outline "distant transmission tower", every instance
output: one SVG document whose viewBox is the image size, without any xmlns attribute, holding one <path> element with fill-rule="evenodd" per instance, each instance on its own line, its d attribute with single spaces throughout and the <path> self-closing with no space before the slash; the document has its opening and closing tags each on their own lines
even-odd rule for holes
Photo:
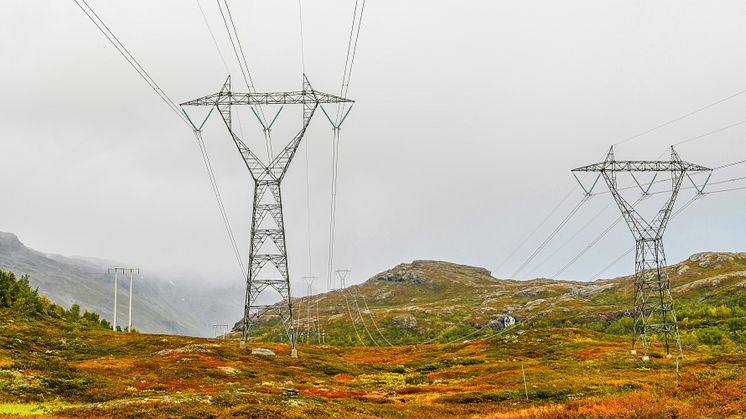
<svg viewBox="0 0 746 419">
<path fill-rule="evenodd" d="M 224 324 L 214 324 L 212 325 L 213 329 L 213 333 L 215 338 L 220 339 L 224 339 L 226 334 L 230 332 L 230 325 Z"/>
<path fill-rule="evenodd" d="M 183 103 L 182 106 L 215 106 L 220 113 L 254 181 L 254 195 L 249 249 L 249 262 L 243 324 L 242 346 L 246 343 L 250 334 L 260 315 L 269 310 L 276 309 L 291 345 L 291 357 L 297 357 L 296 338 L 293 323 L 293 313 L 287 257 L 286 238 L 281 195 L 281 183 L 317 108 L 323 103 L 345 103 L 354 101 L 348 99 L 314 90 L 304 73 L 303 78 L 303 89 L 299 91 L 268 93 L 236 93 L 231 91 L 231 81 L 229 76 L 220 92 Z M 298 104 L 303 105 L 302 127 L 292 140 L 267 165 L 241 140 L 232 127 L 232 106 L 246 106 L 283 105 Z M 275 290 L 283 300 L 279 305 L 259 304 L 258 297 L 268 288 Z M 276 272 L 272 275 L 261 272 L 268 263 L 276 268 Z M 268 240 L 274 244 L 275 250 L 262 249 Z M 268 227 L 261 226 L 266 219 L 275 225 Z"/>
<path fill-rule="evenodd" d="M 120 272 L 129 274 L 129 307 L 127 331 L 132 332 L 132 314 L 133 292 L 133 277 L 135 272 L 140 273 L 140 268 L 128 268 L 116 267 L 109 269 L 109 273 L 114 272 L 114 298 L 113 317 L 112 330 L 116 332 L 117 322 L 117 309 L 118 273 Z"/>
<path fill-rule="evenodd" d="M 642 341 L 643 360 L 649 360 L 648 351 L 654 336 L 662 336 L 667 358 L 671 356 L 671 346 L 675 345 L 678 357 L 682 355 L 682 351 L 673 299 L 671 294 L 662 239 L 683 181 L 685 177 L 690 180 L 699 193 L 702 193 L 707 182 L 699 187 L 690 176 L 689 172 L 709 172 L 709 168 L 682 161 L 672 146 L 671 159 L 666 161 L 623 161 L 615 160 L 613 146 L 609 152 L 605 161 L 575 169 L 571 172 L 595 172 L 599 174 L 592 186 L 588 189 L 579 181 L 585 192 L 590 195 L 599 177 L 603 177 L 636 241 L 636 253 L 634 287 L 634 319 L 631 354 L 637 354 L 637 340 Z M 645 220 L 638 212 L 621 194 L 617 184 L 617 174 L 630 173 L 635 182 L 644 194 L 649 194 L 650 185 L 646 189 L 638 180 L 634 173 L 655 172 L 655 176 L 662 172 L 670 173 L 672 189 L 669 197 L 652 221 Z"/>
<path fill-rule="evenodd" d="M 305 276 L 303 278 L 307 285 L 307 289 L 306 294 L 307 298 L 306 305 L 306 317 L 307 321 L 306 326 L 306 331 L 305 335 L 306 339 L 306 344 L 312 341 L 312 337 L 314 330 L 314 322 L 313 309 L 311 299 L 313 295 L 313 282 L 318 278 L 315 276 Z"/>
<path fill-rule="evenodd" d="M 339 278 L 340 282 L 340 289 L 345 289 L 346 287 L 346 279 L 349 274 L 351 271 L 348 269 L 340 269 L 335 271 L 337 274 Z"/>
</svg>

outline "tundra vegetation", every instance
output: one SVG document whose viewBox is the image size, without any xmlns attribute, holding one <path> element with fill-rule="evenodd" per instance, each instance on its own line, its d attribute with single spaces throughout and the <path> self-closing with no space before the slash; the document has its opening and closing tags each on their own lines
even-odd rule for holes
<svg viewBox="0 0 746 419">
<path fill-rule="evenodd" d="M 299 345 L 300 358 L 290 359 L 286 343 L 254 341 L 242 350 L 235 340 L 111 332 L 106 322 L 89 313 L 58 307 L 28 287 L 28 280 L 0 272 L 0 414 L 101 417 L 361 417 L 742 417 L 746 411 L 746 344 L 744 329 L 746 318 L 746 254 L 707 254 L 697 255 L 671 268 L 673 291 L 677 299 L 685 353 L 677 384 L 675 361 L 665 358 L 657 345 L 647 363 L 629 354 L 629 319 L 622 314 L 630 292 L 629 278 L 582 283 L 544 280 L 508 281 L 493 279 L 487 271 L 436 262 L 416 263 L 379 275 L 345 294 L 366 297 L 370 314 L 379 321 L 380 332 L 399 345 Z M 337 304 L 343 297 L 340 291 L 320 297 L 320 314 L 334 340 Z M 494 320 L 509 311 L 519 320 L 516 326 L 502 329 Z M 420 339 L 444 334 L 440 343 L 414 345 L 404 339 Z M 458 333 L 480 332 L 468 339 L 455 339 Z M 404 314 L 417 319 L 397 322 L 393 319 Z M 269 337 L 272 322 L 262 325 Z M 390 291 L 391 298 L 377 298 Z"/>
</svg>

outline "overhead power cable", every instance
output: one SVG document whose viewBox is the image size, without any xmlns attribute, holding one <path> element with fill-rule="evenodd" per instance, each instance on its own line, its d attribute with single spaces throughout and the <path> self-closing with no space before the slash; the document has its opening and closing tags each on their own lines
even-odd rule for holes
<svg viewBox="0 0 746 419">
<path fill-rule="evenodd" d="M 230 70 L 223 54 L 220 48 L 217 40 L 204 10 L 201 4 L 200 0 L 196 0 L 199 9 L 212 40 L 219 57 L 225 69 L 226 73 L 230 73 Z"/>
<path fill-rule="evenodd" d="M 309 276 L 313 272 L 312 243 L 312 230 L 311 215 L 310 192 L 310 179 L 309 148 L 308 139 L 306 139 L 306 143 L 304 149 L 305 158 L 306 184 L 306 195 L 307 233 L 308 267 Z"/>
<path fill-rule="evenodd" d="M 222 218 L 242 276 L 246 273 L 233 233 L 214 175 L 204 142 L 201 136 L 201 127 L 197 128 L 188 117 L 165 92 L 124 45 L 120 40 L 85 0 L 73 0 L 89 19 L 106 38 L 110 43 L 148 85 L 161 99 L 182 121 L 190 127 L 198 143 L 211 185 L 213 189 Z"/>
<path fill-rule="evenodd" d="M 593 195 L 585 196 L 570 212 L 550 234 L 534 251 L 529 257 L 511 276 L 512 278 L 516 278 L 519 273 L 528 265 L 532 262 L 535 257 L 549 244 L 564 227 L 575 215 L 579 211 L 583 204 L 587 202 Z"/>
<path fill-rule="evenodd" d="M 632 246 L 632 247 L 628 249 L 618 257 L 611 262 L 594 275 L 590 280 L 594 280 L 600 277 L 602 274 L 615 265 L 625 257 L 636 250 L 636 246 Z M 696 195 L 689 200 L 685 204 L 672 214 L 671 219 L 673 219 L 686 209 L 695 201 L 706 195 L 708 193 Z"/>
<path fill-rule="evenodd" d="M 360 320 L 363 325 L 365 331 L 369 338 L 373 343 L 374 345 L 379 346 L 378 342 L 374 339 L 365 321 L 359 306 L 355 293 L 350 292 L 350 296 L 351 296 L 353 300 Z M 346 290 L 342 290 L 343 292 Z"/>
<path fill-rule="evenodd" d="M 556 212 L 573 194 L 575 187 L 572 187 L 568 192 L 554 208 L 550 212 L 539 224 L 539 225 L 526 236 L 524 238 L 502 262 L 497 266 L 497 270 L 500 270 L 528 241 L 532 237 L 553 217 Z"/>
<path fill-rule="evenodd" d="M 553 276 L 553 278 L 557 278 L 569 268 L 586 253 L 592 248 L 601 240 L 618 224 L 623 220 L 623 216 L 618 216 L 615 221 L 604 230 L 595 238 L 573 258 L 556 273 Z M 646 195 L 642 195 L 632 204 L 632 208 L 633 208 L 648 196 Z"/>
<path fill-rule="evenodd" d="M 734 162 L 725 164 L 713 168 L 713 171 L 738 165 L 746 163 L 746 160 L 742 160 Z"/>
<path fill-rule="evenodd" d="M 591 218 L 579 229 L 569 238 L 562 243 L 557 249 L 548 256 L 539 264 L 534 267 L 529 273 L 530 274 L 534 272 L 551 259 L 558 253 L 562 250 L 574 240 L 586 229 L 595 221 L 609 208 L 610 208 L 613 202 L 609 202 L 604 208 Z"/>
<path fill-rule="evenodd" d="M 302 71 L 305 75 L 306 70 L 305 69 L 305 47 L 304 34 L 303 15 L 302 0 L 298 0 L 299 16 L 299 25 L 301 56 Z"/>
<path fill-rule="evenodd" d="M 626 138 L 614 144 L 615 145 L 623 144 L 665 127 L 673 124 L 708 109 L 746 93 L 746 88 L 733 94 L 718 100 L 700 108 L 694 110 L 683 115 L 660 124 L 639 133 Z"/>
<path fill-rule="evenodd" d="M 231 226 L 225 206 L 214 173 L 204 140 L 203 139 L 201 131 L 195 131 L 195 135 L 202 154 L 203 160 L 216 200 L 231 246 L 242 276 L 247 274 L 247 272 L 241 256 L 241 253 L 237 244 L 233 230 Z"/>
<path fill-rule="evenodd" d="M 746 187 L 735 187 L 737 188 L 732 188 L 717 190 L 707 192 L 707 194 L 713 194 L 717 193 L 728 192 L 737 191 L 746 190 Z"/>
<path fill-rule="evenodd" d="M 246 56 L 240 40 L 229 4 L 227 0 L 222 0 L 222 6 L 220 0 L 216 0 L 227 32 L 231 42 L 232 47 L 242 73 L 246 86 L 250 93 L 256 93 L 253 77 L 252 77 Z M 251 105 L 250 107 L 257 117 L 263 129 L 269 163 L 273 160 L 274 156 L 272 148 L 271 133 L 263 107 L 259 105 Z M 259 113 L 257 114 L 255 107 L 259 109 Z M 223 9 L 224 5 L 225 11 Z"/>
<path fill-rule="evenodd" d="M 372 312 L 369 308 L 367 301 L 364 295 L 358 293 L 358 296 L 360 296 L 364 303 L 366 311 L 367 311 L 372 323 L 377 331 L 379 335 L 389 346 L 393 346 L 391 342 L 384 336 L 379 327 L 374 317 Z"/>
<path fill-rule="evenodd" d="M 349 85 L 351 77 L 353 64 L 355 59 L 361 26 L 365 7 L 365 0 L 363 0 L 360 6 L 360 0 L 355 0 L 347 47 L 340 92 L 341 97 L 345 97 L 349 89 Z M 346 104 L 338 104 L 337 113 L 335 121 L 335 125 L 339 125 L 339 122 L 343 115 Z M 358 9 L 361 12 L 358 14 Z"/>
<path fill-rule="evenodd" d="M 227 0 L 224 0 L 222 5 L 220 0 L 216 0 L 223 22 L 231 43 L 234 54 L 238 62 L 245 83 L 250 93 L 255 93 L 256 91 L 254 84 L 240 40 L 236 28 Z M 225 8 L 225 11 L 223 10 L 223 3 Z"/>
<path fill-rule="evenodd" d="M 330 120 L 333 130 L 333 136 L 332 177 L 330 211 L 329 234 L 328 262 L 327 281 L 331 290 L 336 230 L 336 217 L 337 185 L 339 174 L 339 147 L 341 126 L 350 110 L 346 108 L 346 104 L 340 104 L 337 108 L 337 113 L 334 121 Z M 365 0 L 356 0 L 355 2 L 350 30 L 342 79 L 340 90 L 340 95 L 345 98 L 349 90 L 349 86 L 353 67 L 357 50 L 360 32 L 365 6 Z"/>
<path fill-rule="evenodd" d="M 184 123 L 191 125 L 185 117 L 179 110 L 179 108 L 173 100 L 168 96 L 148 73 L 140 63 L 129 51 L 118 38 L 109 28 L 102 19 L 91 7 L 85 0 L 73 0 L 76 4 L 122 56 L 149 86 Z"/>
<path fill-rule="evenodd" d="M 686 143 L 701 139 L 712 135 L 718 133 L 746 124 L 746 120 L 741 120 L 741 121 L 734 123 L 728 125 L 699 135 L 682 140 L 674 144 L 676 146 Z"/>
<path fill-rule="evenodd" d="M 353 317 L 352 312 L 350 305 L 349 300 L 346 295 L 344 289 L 340 289 L 340 291 L 345 300 L 349 318 L 355 334 L 358 340 L 361 344 L 362 346 L 366 346 L 365 342 L 364 342 L 359 333 L 355 322 Z"/>
<path fill-rule="evenodd" d="M 329 238 L 328 255 L 328 272 L 327 279 L 329 290 L 332 286 L 332 274 L 334 258 L 336 227 L 336 214 L 337 186 L 339 170 L 339 129 L 333 130 L 332 159 L 331 198 L 330 207 Z"/>
</svg>

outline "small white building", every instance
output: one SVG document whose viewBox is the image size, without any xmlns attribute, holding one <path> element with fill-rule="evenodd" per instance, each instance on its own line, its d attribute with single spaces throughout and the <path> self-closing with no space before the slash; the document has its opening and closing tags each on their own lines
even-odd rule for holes
<svg viewBox="0 0 746 419">
<path fill-rule="evenodd" d="M 512 326 L 513 326 L 516 324 L 516 320 L 513 316 L 509 315 L 506 315 L 503 320 L 503 324 L 505 328 Z"/>
</svg>

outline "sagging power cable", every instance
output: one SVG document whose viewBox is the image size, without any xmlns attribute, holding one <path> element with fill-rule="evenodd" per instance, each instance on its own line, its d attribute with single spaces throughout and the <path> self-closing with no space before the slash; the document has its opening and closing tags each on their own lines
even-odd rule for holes
<svg viewBox="0 0 746 419">
<path fill-rule="evenodd" d="M 88 18 L 127 62 L 172 111 L 191 129 L 198 143 L 218 205 L 232 247 L 237 258 L 237 262 L 242 276 L 246 273 L 244 266 L 237 248 L 235 238 L 216 182 L 201 134 L 201 128 L 204 124 L 197 129 L 187 115 L 181 111 L 179 107 L 165 92 L 124 45 L 121 41 L 85 0 L 73 0 Z"/>
<path fill-rule="evenodd" d="M 256 93 L 256 89 L 254 83 L 242 44 L 240 40 L 232 13 L 229 5 L 228 0 L 222 0 L 216 0 L 218 5 L 225 28 L 228 33 L 233 50 L 238 63 L 241 70 L 244 81 L 250 93 Z M 265 114 L 263 107 L 259 105 L 251 105 L 250 107 L 259 120 L 263 130 L 269 163 L 273 160 L 274 156 L 272 148 L 271 133 L 271 127 Z M 257 114 L 255 107 L 260 110 Z M 224 5 L 225 11 L 223 10 Z"/>
<path fill-rule="evenodd" d="M 349 114 L 351 107 L 347 108 L 345 104 L 338 104 L 335 119 L 331 118 L 322 106 L 322 110 L 329 120 L 332 126 L 332 130 L 333 134 L 332 143 L 333 154 L 332 159 L 332 178 L 330 204 L 329 243 L 328 249 L 327 284 L 330 290 L 332 287 L 332 272 L 334 259 L 336 224 L 337 185 L 339 174 L 339 147 L 341 126 Z M 359 41 L 360 30 L 364 13 L 365 5 L 365 0 L 356 0 L 355 2 L 350 30 L 342 79 L 340 90 L 340 95 L 345 98 L 349 90 L 351 76 Z"/>
<path fill-rule="evenodd" d="M 129 51 L 103 20 L 92 8 L 85 0 L 73 0 L 76 4 L 122 56 L 149 86 L 184 123 L 191 125 L 180 111 L 178 106 L 161 88 L 149 74 L 140 63 Z"/>
<path fill-rule="evenodd" d="M 614 144 L 614 145 L 618 145 L 626 143 L 662 128 L 668 126 L 713 107 L 744 94 L 746 93 L 746 89 L 744 89 L 702 107 L 696 109 L 683 115 L 660 124 L 639 133 L 626 138 Z"/>
<path fill-rule="evenodd" d="M 529 257 L 511 276 L 512 278 L 516 278 L 519 273 L 527 266 L 531 263 L 536 256 L 550 243 L 565 226 L 576 214 L 587 201 L 591 199 L 593 195 L 586 195 L 581 200 L 560 223 L 538 247 L 534 251 Z"/>
</svg>

